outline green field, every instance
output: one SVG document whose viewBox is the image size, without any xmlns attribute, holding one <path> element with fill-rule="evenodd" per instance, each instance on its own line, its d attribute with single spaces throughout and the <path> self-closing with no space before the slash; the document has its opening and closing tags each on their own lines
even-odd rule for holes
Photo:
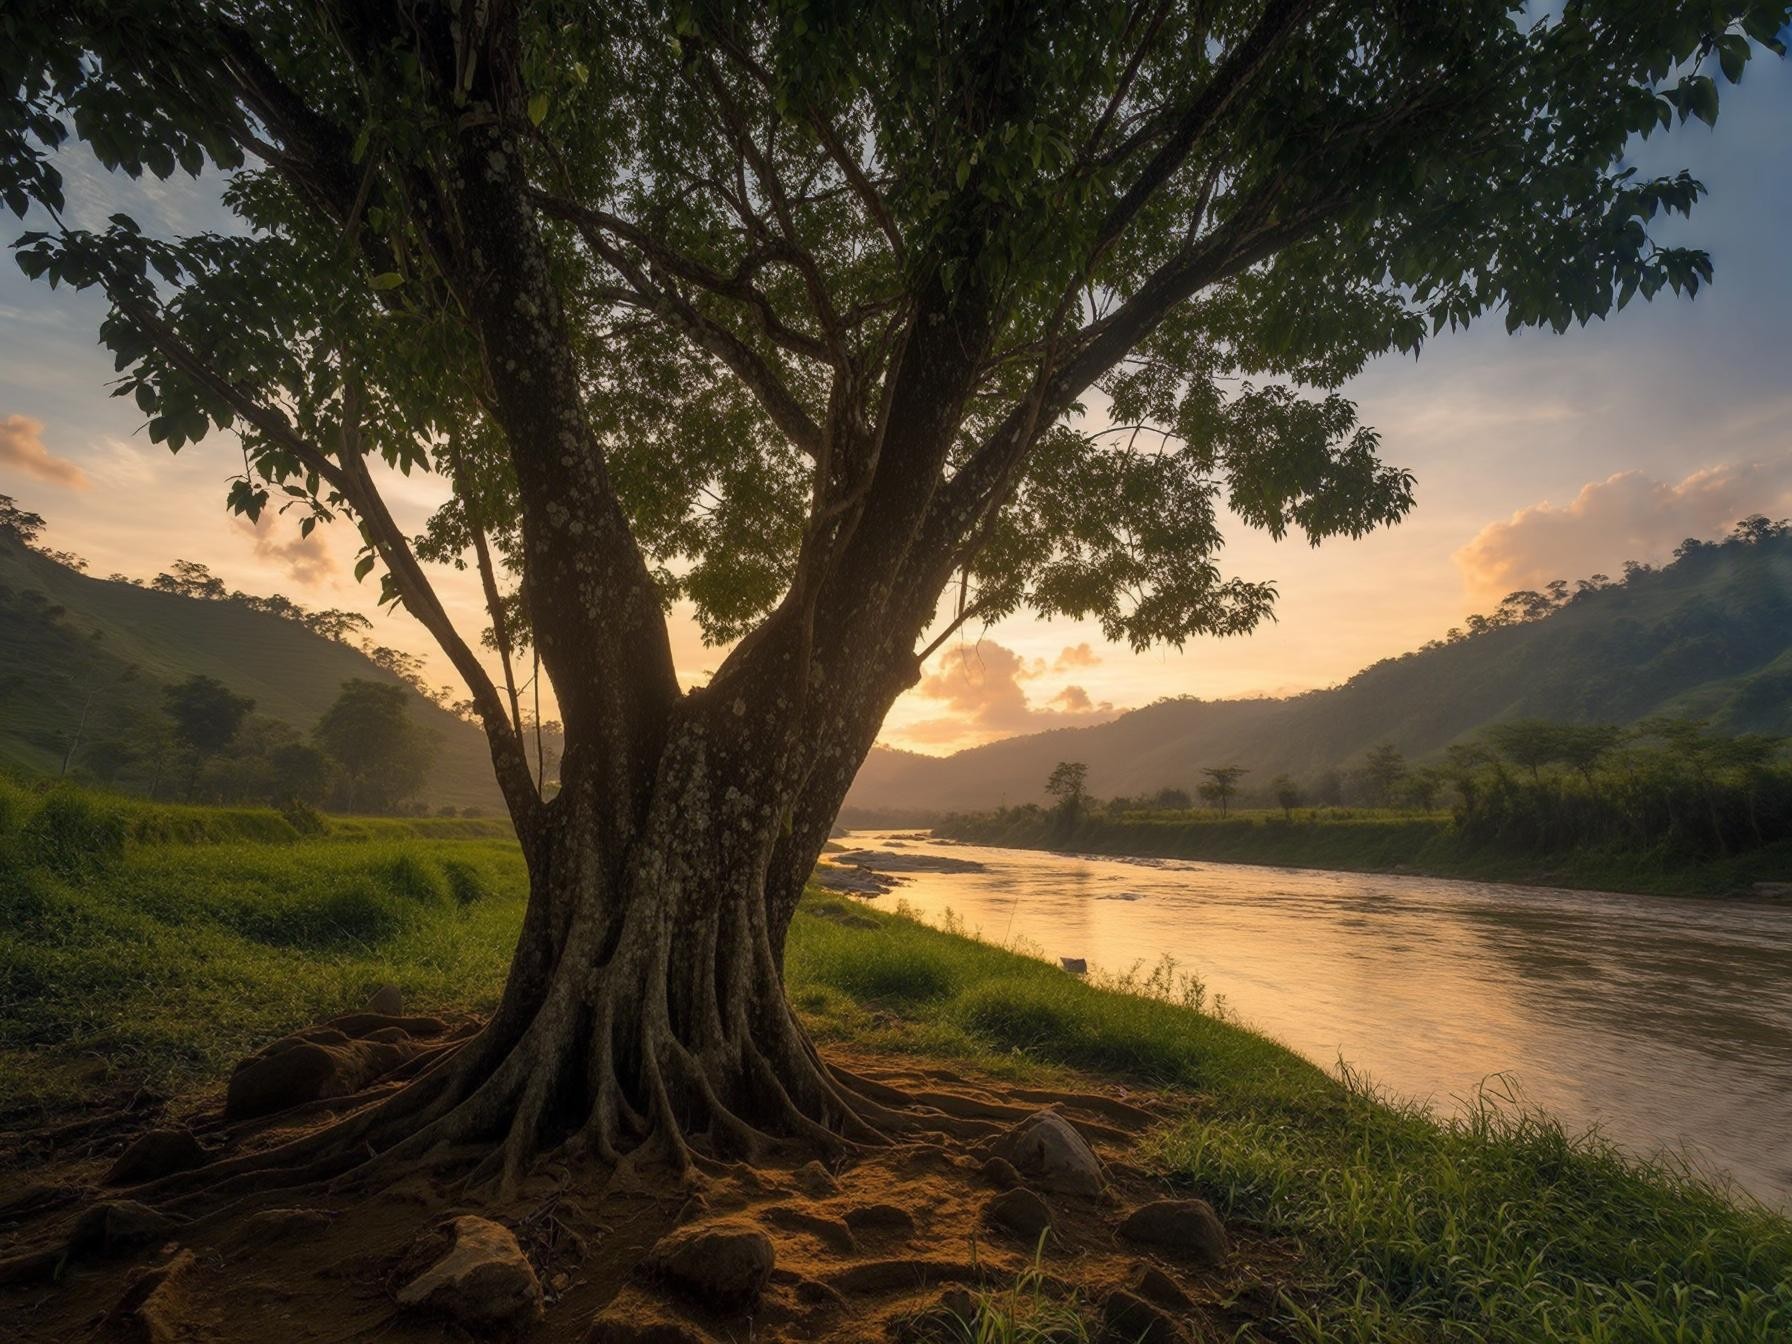
<svg viewBox="0 0 1792 1344">
<path fill-rule="evenodd" d="M 1746 894 L 1754 882 L 1792 880 L 1792 844 L 1782 842 L 1722 860 L 1689 863 L 1659 852 L 1589 848 L 1541 854 L 1472 843 L 1457 831 L 1449 813 L 1361 809 L 1297 809 L 1291 819 L 1276 811 L 1236 812 L 1228 818 L 1187 812 L 1085 817 L 1066 833 L 1043 811 L 952 815 L 932 826 L 936 835 L 980 844 L 1098 854 L 1172 858 L 1365 872 L 1410 873 L 1469 879 L 1660 895 L 1725 896 Z"/>
<path fill-rule="evenodd" d="M 1754 1341 L 1792 1337 L 1792 1223 L 1712 1192 L 1675 1168 L 1632 1161 L 1595 1140 L 1571 1138 L 1546 1118 L 1487 1105 L 1467 1119 L 1444 1123 L 1332 1078 L 1266 1039 L 1199 1011 L 1199 987 L 1167 971 L 1149 979 L 1090 986 L 1042 962 L 838 898 L 812 895 L 794 922 L 786 960 L 791 997 L 820 1040 L 961 1061 L 1008 1076 L 1045 1077 L 1077 1070 L 1136 1080 L 1186 1095 L 1187 1117 L 1148 1139 L 1145 1159 L 1240 1222 L 1289 1241 L 1299 1254 L 1266 1308 L 1286 1338 L 1313 1341 Z M 147 1088 L 174 1095 L 216 1085 L 235 1059 L 279 1032 L 361 1004 L 376 985 L 397 983 L 415 1011 L 478 1011 L 495 999 L 526 892 L 519 850 L 490 823 L 331 820 L 325 833 L 305 837 L 274 812 L 156 808 L 69 791 L 40 794 L 0 787 L 0 1126 L 18 1127 Z"/>
</svg>

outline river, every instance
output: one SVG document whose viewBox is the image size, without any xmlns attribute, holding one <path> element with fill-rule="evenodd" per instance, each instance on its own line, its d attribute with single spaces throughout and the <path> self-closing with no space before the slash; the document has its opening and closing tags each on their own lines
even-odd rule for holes
<svg viewBox="0 0 1792 1344">
<path fill-rule="evenodd" d="M 1391 1092 L 1451 1109 L 1481 1086 L 1516 1087 L 1527 1102 L 1642 1152 L 1674 1151 L 1769 1204 L 1792 1209 L 1792 908 L 1782 904 L 1645 897 L 1405 876 L 1373 875 L 1172 860 L 1073 856 L 908 838 L 910 832 L 856 831 L 844 844 L 978 860 L 982 872 L 902 874 L 903 885 L 876 903 L 890 909 L 899 899 L 932 923 L 950 911 L 979 936 L 997 943 L 1023 942 L 1048 957 L 1080 957 L 1109 972 L 1156 964 L 1166 953 L 1199 978 L 1232 1016 L 1329 1068 L 1341 1058 Z"/>
</svg>

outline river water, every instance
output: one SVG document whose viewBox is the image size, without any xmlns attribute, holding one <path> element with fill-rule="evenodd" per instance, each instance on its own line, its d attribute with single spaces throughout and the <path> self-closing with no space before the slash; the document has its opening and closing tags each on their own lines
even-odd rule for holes
<svg viewBox="0 0 1792 1344">
<path fill-rule="evenodd" d="M 932 923 L 950 911 L 975 934 L 998 943 L 1024 942 L 1047 957 L 1082 957 L 1103 970 L 1149 969 L 1167 954 L 1201 979 L 1232 1016 L 1329 1068 L 1342 1059 L 1391 1092 L 1450 1110 L 1482 1085 L 1517 1092 L 1576 1128 L 1594 1127 L 1638 1152 L 1676 1152 L 1769 1204 L 1792 1209 L 1792 905 L 1605 894 L 1419 877 L 1358 874 L 1173 860 L 1085 857 L 915 839 L 907 832 L 857 831 L 845 844 L 979 861 L 983 872 L 903 874 L 904 884 L 878 905 L 903 901 Z"/>
</svg>

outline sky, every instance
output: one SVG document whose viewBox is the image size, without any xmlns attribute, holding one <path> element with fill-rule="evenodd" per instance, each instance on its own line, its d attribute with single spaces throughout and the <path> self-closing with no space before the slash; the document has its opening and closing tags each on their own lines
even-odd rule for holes
<svg viewBox="0 0 1792 1344">
<path fill-rule="evenodd" d="M 1382 437 L 1383 458 L 1416 473 L 1418 506 L 1398 527 L 1312 549 L 1297 538 L 1276 542 L 1232 520 L 1222 562 L 1229 572 L 1277 583 L 1277 619 L 1248 636 L 1139 653 L 1105 642 L 1095 624 L 1017 617 L 948 643 L 885 722 L 886 744 L 936 754 L 1019 733 L 1092 723 L 1164 697 L 1279 695 L 1335 684 L 1369 663 L 1417 647 L 1513 589 L 1619 570 L 1626 559 L 1660 563 L 1685 536 L 1715 537 L 1746 514 L 1792 515 L 1792 65 L 1762 53 L 1726 98 L 1715 130 L 1695 122 L 1636 148 L 1644 172 L 1689 167 L 1712 191 L 1691 217 L 1663 233 L 1711 252 L 1717 279 L 1692 302 L 1666 296 L 1565 335 L 1505 332 L 1499 318 L 1432 340 L 1417 360 L 1395 356 L 1374 362 L 1346 390 Z M 344 524 L 300 538 L 295 521 L 270 516 L 257 528 L 223 510 L 224 489 L 242 461 L 233 437 L 218 434 L 173 456 L 147 439 L 134 404 L 107 396 L 112 360 L 96 343 L 103 301 L 27 281 L 12 263 L 0 263 L 0 490 L 48 518 L 46 544 L 84 556 L 92 574 L 150 577 L 177 558 L 203 562 L 232 587 L 375 617 L 377 641 L 424 656 L 433 682 L 454 683 L 447 662 L 408 616 L 378 613 L 374 588 L 351 577 L 358 537 Z M 77 224 L 128 206 L 150 230 L 185 231 L 222 224 L 214 183 L 122 184 L 79 162 L 64 163 Z M 390 473 L 381 481 L 398 521 L 414 531 L 443 496 L 439 481 Z M 674 658 L 687 685 L 703 682 L 725 651 L 704 647 L 688 611 L 673 614 Z M 469 636 L 486 624 L 475 578 L 446 569 L 436 575 L 446 605 Z"/>
</svg>

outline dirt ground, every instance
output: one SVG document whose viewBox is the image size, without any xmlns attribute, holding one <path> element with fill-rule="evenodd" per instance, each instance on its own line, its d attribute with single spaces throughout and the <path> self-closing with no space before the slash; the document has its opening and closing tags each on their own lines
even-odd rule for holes
<svg viewBox="0 0 1792 1344">
<path fill-rule="evenodd" d="M 1169 1111 L 1166 1099 L 1093 1078 L 1051 1093 L 911 1061 L 830 1053 L 830 1061 L 914 1095 L 918 1117 L 936 1112 L 1012 1125 L 1014 1116 L 1052 1107 L 1082 1133 L 1107 1166 L 1106 1194 L 1086 1197 L 1039 1190 L 1052 1216 L 1044 1242 L 990 1225 L 984 1211 L 1003 1183 L 986 1168 L 987 1145 L 925 1132 L 826 1169 L 801 1153 L 755 1166 L 707 1164 L 681 1184 L 671 1179 L 628 1182 L 547 1162 L 505 1201 L 446 1176 L 415 1174 L 368 1194 L 264 1193 L 136 1238 L 138 1244 L 2 1273 L 0 1339 L 11 1341 L 145 1340 L 150 1344 L 318 1344 L 365 1340 L 400 1342 L 468 1339 L 458 1322 L 397 1305 L 397 1292 L 447 1245 L 440 1229 L 455 1215 L 475 1214 L 510 1228 L 541 1282 L 546 1314 L 519 1333 L 540 1342 L 630 1338 L 662 1344 L 738 1341 L 834 1342 L 942 1338 L 940 1311 L 963 1312 L 966 1292 L 1008 1294 L 1031 1268 L 1029 1292 L 1084 1312 L 1091 1338 L 1138 1340 L 1138 1329 L 1103 1318 L 1104 1302 L 1153 1267 L 1150 1296 L 1179 1329 L 1156 1339 L 1222 1340 L 1258 1324 L 1292 1266 L 1290 1248 L 1234 1225 L 1224 1263 L 1207 1269 L 1124 1242 L 1114 1229 L 1132 1208 L 1177 1194 L 1132 1163 L 1132 1148 Z M 166 1110 L 152 1103 L 67 1125 L 58 1133 L 0 1137 L 0 1261 L 67 1243 L 70 1226 L 97 1199 L 129 1199 L 98 1184 L 127 1142 L 153 1124 L 217 1125 L 217 1097 Z M 752 1306 L 718 1311 L 681 1294 L 643 1266 L 657 1242 L 677 1229 L 714 1223 L 763 1231 L 776 1255 L 769 1283 Z M 269 1143 L 292 1135 L 273 1125 L 240 1142 Z M 600 1314 L 613 1333 L 592 1332 Z"/>
</svg>

